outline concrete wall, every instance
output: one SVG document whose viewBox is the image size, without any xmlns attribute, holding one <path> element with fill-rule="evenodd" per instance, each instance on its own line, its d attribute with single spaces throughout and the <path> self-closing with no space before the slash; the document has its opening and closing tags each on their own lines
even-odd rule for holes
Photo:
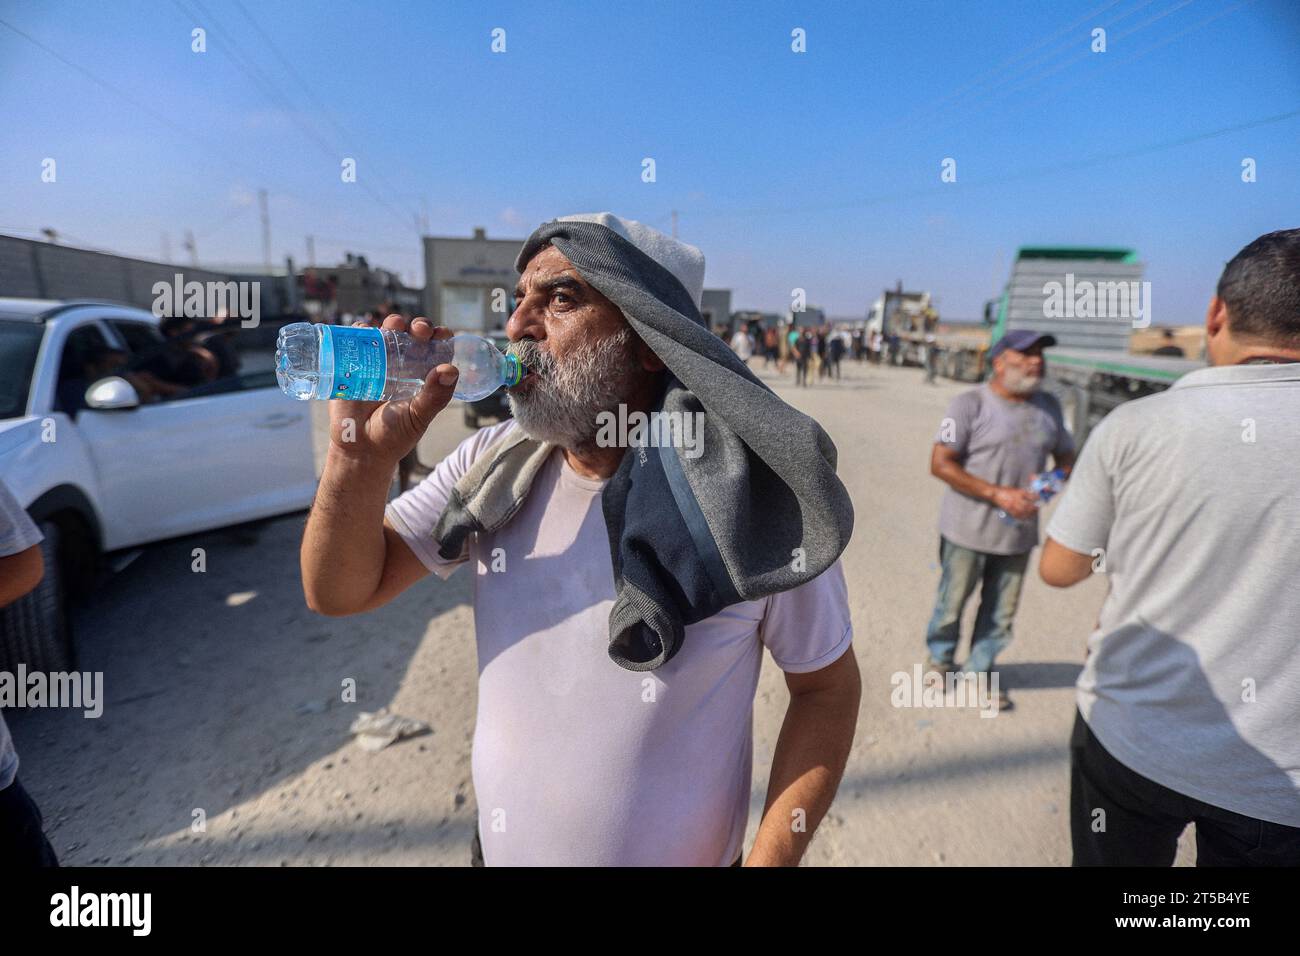
<svg viewBox="0 0 1300 956">
<path fill-rule="evenodd" d="M 256 281 L 260 283 L 261 313 L 264 317 L 276 316 L 287 310 L 290 301 L 284 276 L 233 273 L 125 257 L 16 237 L 0 236 L 0 297 L 64 299 L 87 298 L 105 299 L 149 310 L 154 302 L 153 285 L 160 281 L 174 283 L 176 274 L 181 273 L 183 281 Z"/>
</svg>

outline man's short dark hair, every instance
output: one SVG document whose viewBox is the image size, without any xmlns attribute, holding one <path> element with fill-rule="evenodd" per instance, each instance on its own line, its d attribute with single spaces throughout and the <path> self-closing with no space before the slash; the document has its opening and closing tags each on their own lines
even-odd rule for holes
<svg viewBox="0 0 1300 956">
<path fill-rule="evenodd" d="M 1273 232 L 1257 238 L 1240 251 L 1225 267 L 1217 287 L 1217 294 L 1227 306 L 1229 329 L 1235 338 L 1255 339 L 1286 348 L 1300 348 L 1300 228 Z"/>
</svg>

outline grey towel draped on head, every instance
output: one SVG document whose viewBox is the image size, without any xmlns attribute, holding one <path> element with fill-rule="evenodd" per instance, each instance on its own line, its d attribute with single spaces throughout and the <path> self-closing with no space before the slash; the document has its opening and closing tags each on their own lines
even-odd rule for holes
<svg viewBox="0 0 1300 956">
<path fill-rule="evenodd" d="M 836 448 L 817 422 L 781 401 L 704 323 L 696 299 L 674 272 L 661 263 L 675 246 L 698 257 L 698 280 L 702 282 L 702 260 L 697 251 L 636 223 L 603 214 L 554 220 L 542 225 L 526 240 L 515 265 L 519 271 L 547 243 L 559 249 L 588 283 L 619 306 L 630 325 L 671 372 L 656 411 L 703 414 L 702 454 L 693 458 L 670 446 L 630 450 L 601 494 L 617 593 L 610 615 L 610 657 L 629 670 L 651 670 L 670 660 L 682 646 L 685 626 L 710 617 L 726 606 L 787 590 L 815 578 L 837 559 L 849 541 L 854 517 L 849 495 L 836 474 Z M 443 558 L 461 556 L 471 532 L 492 532 L 511 520 L 554 447 L 514 431 L 485 451 L 456 486 L 433 533 Z M 522 614 L 529 596 L 520 595 Z"/>
</svg>

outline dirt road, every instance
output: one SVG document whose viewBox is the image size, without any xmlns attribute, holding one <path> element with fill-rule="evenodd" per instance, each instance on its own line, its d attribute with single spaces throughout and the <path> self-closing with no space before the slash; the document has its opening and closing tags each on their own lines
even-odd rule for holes
<svg viewBox="0 0 1300 956">
<path fill-rule="evenodd" d="M 476 816 L 468 757 L 476 702 L 470 575 L 426 581 L 380 611 L 350 619 L 320 618 L 304 607 L 296 553 L 304 514 L 152 546 L 103 588 L 78 619 L 82 670 L 103 671 L 106 703 L 100 719 L 60 711 L 7 712 L 22 762 L 19 774 L 41 805 L 55 849 L 67 864 L 465 865 Z M 923 634 L 938 577 L 936 524 L 941 485 L 928 476 L 928 450 L 947 401 L 966 385 L 924 385 L 919 369 L 876 369 L 846 362 L 844 380 L 800 390 L 763 372 L 786 399 L 820 420 L 839 446 L 839 469 L 855 500 L 857 529 L 844 558 L 864 690 L 857 737 L 839 796 L 806 857 L 807 865 L 1069 864 L 1067 738 L 1073 716 L 1073 683 L 1106 585 L 1100 577 L 1068 592 L 1053 591 L 1038 581 L 1032 564 L 1011 646 L 1002 657 L 1001 677 L 1017 708 L 990 720 L 972 710 L 895 708 L 890 677 L 924 659 Z M 754 711 L 755 765 L 748 841 L 753 839 L 786 698 L 780 671 L 766 659 Z M 347 728 L 358 712 L 383 707 L 430 722 L 434 732 L 370 754 L 351 742 Z M 455 407 L 438 420 L 420 448 L 423 460 L 433 464 L 467 433 Z M 340 703 L 341 685 L 356 681 L 357 703 Z M 207 571 L 192 571 L 194 548 L 204 548 Z M 1178 860 L 1190 859 L 1187 833 Z"/>
</svg>

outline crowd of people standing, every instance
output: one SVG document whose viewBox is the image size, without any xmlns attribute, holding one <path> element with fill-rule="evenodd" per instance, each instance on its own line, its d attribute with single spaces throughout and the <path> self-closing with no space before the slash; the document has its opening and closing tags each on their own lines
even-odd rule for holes
<svg viewBox="0 0 1300 956">
<path fill-rule="evenodd" d="M 729 346 L 747 365 L 754 357 L 762 357 L 764 369 L 775 366 L 778 374 L 785 374 L 787 365 L 794 365 L 796 385 L 807 386 L 811 378 L 838 380 L 841 376 L 841 362 L 850 355 L 855 361 L 863 361 L 869 352 L 871 339 L 863 330 L 836 329 L 830 324 L 815 326 L 760 326 L 757 322 L 739 323 L 729 338 Z M 727 327 L 719 326 L 716 330 L 720 337 L 727 338 Z"/>
</svg>

